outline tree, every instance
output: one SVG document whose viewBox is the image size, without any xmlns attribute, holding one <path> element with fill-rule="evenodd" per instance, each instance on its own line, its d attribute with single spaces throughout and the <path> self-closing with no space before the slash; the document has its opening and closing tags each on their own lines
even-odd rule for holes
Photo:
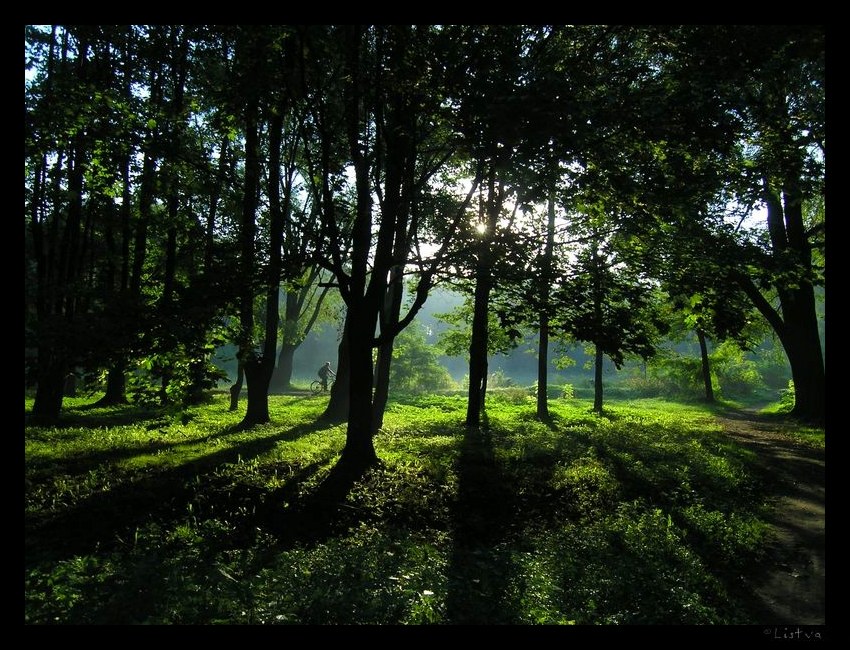
<svg viewBox="0 0 850 650">
<path fill-rule="evenodd" d="M 386 391 L 372 392 L 376 387 L 372 349 L 387 345 L 412 321 L 428 294 L 438 262 L 450 236 L 430 261 L 411 261 L 411 249 L 418 236 L 422 221 L 414 206 L 417 195 L 448 158 L 443 154 L 430 161 L 422 152 L 434 131 L 427 121 L 435 115 L 429 109 L 441 96 L 427 81 L 436 61 L 430 48 L 431 28 L 349 26 L 330 30 L 322 37 L 343 45 L 322 51 L 328 54 L 323 68 L 312 75 L 329 86 L 316 86 L 314 119 L 320 136 L 322 180 L 322 229 L 326 253 L 321 260 L 334 275 L 347 310 L 339 363 L 339 377 L 349 381 L 346 443 L 340 462 L 356 470 L 376 461 L 372 437 L 383 410 Z M 343 184 L 335 179 L 331 159 L 342 134 L 354 178 L 354 207 L 350 230 L 351 253 L 345 257 L 343 245 L 350 240 L 344 235 L 332 188 Z M 404 270 L 409 263 L 418 266 L 418 280 L 408 312 L 403 318 L 397 313 Z M 451 234 L 466 206 L 458 210 L 446 232 Z M 335 102 L 329 89 L 341 83 L 340 91 Z M 375 219 L 373 196 L 377 197 L 381 218 Z M 429 65 L 416 65 L 422 55 L 431 57 Z M 325 72 L 330 66 L 335 75 Z M 341 390 L 337 381 L 334 392 Z"/>
<path fill-rule="evenodd" d="M 313 266 L 298 279 L 284 284 L 284 308 L 280 318 L 281 328 L 281 346 L 269 386 L 270 391 L 284 391 L 290 389 L 294 355 L 299 346 L 324 314 L 323 306 L 331 286 L 325 279 L 321 267 Z"/>
<path fill-rule="evenodd" d="M 428 392 L 448 388 L 453 384 L 452 378 L 446 369 L 439 363 L 436 350 L 427 344 L 423 328 L 416 321 L 401 332 L 396 339 L 393 351 L 393 358 L 391 382 L 394 388 L 398 390 L 414 392 Z"/>
<path fill-rule="evenodd" d="M 695 126 L 695 135 L 684 151 L 700 151 L 712 174 L 702 174 L 705 186 L 721 196 L 719 214 L 731 200 L 743 207 L 744 214 L 759 203 L 766 208 L 766 225 L 756 229 L 735 228 L 705 212 L 698 217 L 711 243 L 703 254 L 729 260 L 734 279 L 775 331 L 787 354 L 795 384 L 795 415 L 808 420 L 823 421 L 825 398 L 823 354 L 818 335 L 815 288 L 823 283 L 822 252 L 825 230 L 819 205 L 823 197 L 825 144 L 824 91 L 824 29 L 820 26 L 682 27 L 655 41 L 656 50 L 663 52 L 662 76 L 683 122 Z M 717 155 L 704 157 L 709 150 Z"/>
</svg>

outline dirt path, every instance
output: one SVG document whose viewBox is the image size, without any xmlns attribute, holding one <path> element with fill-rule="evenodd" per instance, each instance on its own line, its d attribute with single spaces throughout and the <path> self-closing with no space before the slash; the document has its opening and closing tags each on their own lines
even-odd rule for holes
<svg viewBox="0 0 850 650">
<path fill-rule="evenodd" d="M 775 481 L 776 507 L 769 522 L 774 530 L 768 551 L 769 563 L 765 574 L 749 584 L 753 591 L 753 613 L 758 618 L 751 623 L 765 625 L 825 625 L 825 566 L 824 562 L 825 532 L 825 466 L 823 450 L 812 449 L 795 442 L 782 434 L 788 425 L 762 417 L 752 412 L 740 411 L 718 418 L 729 435 L 758 454 L 764 469 Z"/>
</svg>

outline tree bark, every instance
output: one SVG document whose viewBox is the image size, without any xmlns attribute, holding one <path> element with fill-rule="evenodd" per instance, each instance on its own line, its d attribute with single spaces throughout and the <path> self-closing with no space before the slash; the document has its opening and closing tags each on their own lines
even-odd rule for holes
<svg viewBox="0 0 850 650">
<path fill-rule="evenodd" d="M 540 314 L 538 353 L 537 384 L 537 418 L 543 421 L 551 420 L 548 408 L 548 363 L 549 323 L 548 306 L 551 287 L 552 263 L 554 247 L 555 217 L 555 199 L 554 192 L 549 193 L 547 211 L 547 235 L 544 253 L 544 265 L 540 289 L 542 303 L 544 307 Z"/>
<path fill-rule="evenodd" d="M 283 233 L 283 211 L 280 198 L 280 168 L 283 125 L 283 116 L 280 111 L 272 115 L 269 125 L 269 185 L 268 189 L 270 217 L 269 224 L 269 258 L 265 283 L 266 293 L 266 307 L 263 351 L 260 356 L 251 356 L 246 360 L 245 371 L 248 388 L 248 406 L 241 426 L 245 428 L 269 422 L 268 398 L 269 386 L 276 359 L 277 335 L 279 316 L 279 303 L 282 261 L 281 252 Z"/>
<path fill-rule="evenodd" d="M 701 328 L 696 330 L 700 348 L 702 374 L 705 390 L 705 397 L 707 402 L 713 403 L 715 399 L 713 391 L 709 360 L 705 334 Z"/>
<path fill-rule="evenodd" d="M 791 415 L 814 424 L 825 423 L 825 399 L 826 385 L 823 352 L 819 336 L 814 288 L 808 274 L 812 267 L 811 251 L 804 229 L 800 194 L 795 182 L 787 180 L 783 203 L 768 188 L 767 195 L 768 222 L 775 256 L 792 257 L 799 274 L 792 285 L 777 285 L 781 315 L 762 294 L 751 277 L 741 274 L 737 275 L 740 286 L 772 327 L 781 341 L 790 365 L 794 384 L 795 405 Z"/>
<path fill-rule="evenodd" d="M 321 417 L 322 420 L 333 423 L 347 422 L 349 416 L 350 396 L 350 368 L 349 339 L 348 334 L 349 320 L 346 313 L 342 336 L 338 348 L 337 368 L 335 381 L 332 387 L 328 405 Z"/>
<path fill-rule="evenodd" d="M 371 303 L 377 296 L 367 294 L 366 287 L 372 238 L 372 194 L 369 171 L 369 161 L 366 155 L 368 144 L 361 135 L 368 111 L 364 101 L 361 52 L 363 31 L 358 25 L 347 28 L 346 49 L 347 72 L 351 80 L 345 91 L 346 121 L 349 149 L 355 173 L 356 207 L 352 236 L 351 271 L 347 304 L 347 332 L 350 372 L 348 422 L 345 445 L 339 463 L 355 470 L 369 466 L 377 462 L 372 433 L 372 403 L 373 375 L 372 348 L 378 311 Z"/>
<path fill-rule="evenodd" d="M 60 233 L 60 211 L 57 207 L 53 215 L 47 246 L 40 261 L 45 267 L 38 270 L 38 384 L 32 414 L 38 421 L 49 422 L 58 419 L 62 405 L 64 383 L 74 352 L 69 333 L 73 331 L 77 301 L 79 276 L 83 262 L 79 257 L 83 205 L 84 173 L 86 162 L 85 140 L 81 131 L 71 137 L 67 166 L 67 192 L 66 217 Z M 81 80 L 85 80 L 89 43 L 82 37 L 79 43 L 79 53 L 76 63 L 76 73 Z M 65 196 L 61 183 L 62 155 L 56 161 L 56 187 L 57 197 Z"/>
<path fill-rule="evenodd" d="M 254 314 L 254 292 L 253 288 L 256 224 L 255 220 L 258 188 L 260 172 L 258 155 L 259 129 L 259 102 L 256 90 L 247 94 L 245 110 L 245 166 L 243 188 L 240 241 L 240 263 L 241 285 L 239 300 L 240 330 L 239 337 L 239 374 L 237 382 L 240 389 L 243 376 L 247 379 L 246 367 L 253 359 L 256 354 L 253 342 Z M 235 410 L 239 394 L 234 384 L 231 388 L 231 410 Z M 249 47 L 246 56 L 253 57 L 258 55 Z"/>
<path fill-rule="evenodd" d="M 602 413 L 603 409 L 603 351 L 599 345 L 595 345 L 594 376 L 594 402 L 593 411 L 597 413 Z"/>
<path fill-rule="evenodd" d="M 388 337 L 378 348 L 376 368 L 376 382 L 373 409 L 373 431 L 377 432 L 383 425 L 383 417 L 388 399 L 391 367 L 394 344 L 394 337 Z M 391 277 L 387 291 L 382 318 L 383 322 L 382 331 L 387 331 L 398 324 L 403 294 L 402 268 L 394 267 L 391 273 Z"/>
<path fill-rule="evenodd" d="M 490 294 L 492 287 L 492 257 L 491 248 L 501 209 L 503 194 L 501 185 L 497 191 L 495 176 L 495 164 L 491 163 L 488 185 L 487 205 L 480 204 L 480 221 L 486 226 L 479 242 L 476 266 L 472 329 L 469 352 L 469 382 L 467 412 L 465 422 L 467 426 L 478 427 L 485 407 L 488 365 L 488 321 Z"/>
<path fill-rule="evenodd" d="M 284 392 L 292 389 L 291 381 L 294 363 L 294 354 L 298 347 L 295 343 L 283 342 L 277 359 L 277 364 L 273 371 L 269 386 L 270 393 Z"/>
<path fill-rule="evenodd" d="M 123 362 L 115 362 L 109 369 L 107 373 L 106 387 L 105 392 L 102 398 L 95 403 L 99 406 L 103 406 L 121 404 L 127 404 L 126 391 L 126 369 Z"/>
<path fill-rule="evenodd" d="M 237 367 L 237 376 L 236 380 L 229 389 L 230 397 L 230 402 L 229 411 L 236 411 L 238 408 L 238 404 L 243 384 L 244 374 L 244 363 L 239 359 Z"/>
</svg>

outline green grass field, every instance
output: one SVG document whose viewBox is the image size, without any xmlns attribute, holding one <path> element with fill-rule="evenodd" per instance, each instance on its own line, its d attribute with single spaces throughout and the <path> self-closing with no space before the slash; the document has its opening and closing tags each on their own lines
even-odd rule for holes
<svg viewBox="0 0 850 650">
<path fill-rule="evenodd" d="M 488 397 L 487 431 L 469 433 L 463 425 L 465 398 L 458 396 L 396 397 L 374 442 L 382 463 L 352 485 L 339 485 L 332 470 L 344 442 L 346 427 L 316 424 L 328 397 L 280 396 L 270 398 L 272 423 L 244 433 L 233 430 L 242 413 L 229 413 L 225 395 L 183 412 L 127 407 L 89 409 L 92 399 L 67 399 L 61 427 L 25 429 L 26 490 L 25 622 L 31 624 L 420 624 L 424 623 L 605 624 L 749 623 L 746 580 L 764 559 L 770 483 L 753 454 L 724 437 L 710 408 L 652 399 L 612 402 L 601 417 L 591 413 L 588 399 L 551 400 L 552 424 L 536 422 L 531 399 L 510 391 Z M 799 430 L 799 436 L 822 445 L 823 430 Z"/>
</svg>

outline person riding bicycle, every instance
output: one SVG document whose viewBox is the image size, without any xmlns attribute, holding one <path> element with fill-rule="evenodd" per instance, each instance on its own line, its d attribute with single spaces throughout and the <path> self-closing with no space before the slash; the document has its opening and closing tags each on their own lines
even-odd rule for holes
<svg viewBox="0 0 850 650">
<path fill-rule="evenodd" d="M 320 378 L 322 384 L 322 388 L 325 392 L 328 388 L 327 384 L 328 376 L 335 377 L 335 373 L 331 370 L 330 365 L 330 361 L 327 361 L 318 371 L 318 375 Z"/>
</svg>

